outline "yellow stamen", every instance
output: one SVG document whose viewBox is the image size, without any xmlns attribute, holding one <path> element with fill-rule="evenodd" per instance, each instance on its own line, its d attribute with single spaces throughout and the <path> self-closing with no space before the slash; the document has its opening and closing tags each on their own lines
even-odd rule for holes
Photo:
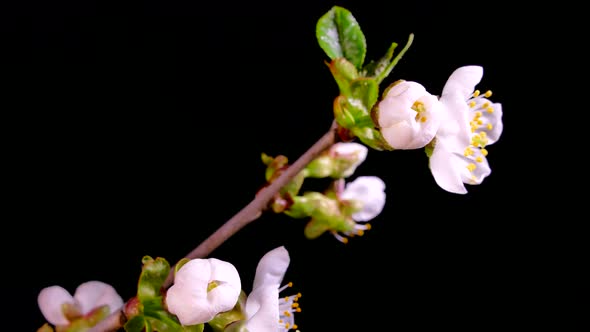
<svg viewBox="0 0 590 332">
<path fill-rule="evenodd" d="M 420 118 L 420 122 L 422 122 L 423 123 L 427 121 L 427 117 L 424 116 Z"/>
<path fill-rule="evenodd" d="M 487 98 L 491 97 L 492 96 L 492 92 L 493 91 L 489 90 L 485 92 L 484 96 Z"/>
<path fill-rule="evenodd" d="M 464 156 L 467 157 L 471 155 L 473 155 L 474 151 L 469 147 L 467 147 L 464 152 Z"/>
<path fill-rule="evenodd" d="M 288 311 L 284 311 L 284 315 L 288 317 L 292 316 L 290 315 L 292 314 Z"/>
<path fill-rule="evenodd" d="M 487 125 L 487 129 L 490 130 L 492 130 L 493 127 L 491 123 L 488 123 Z"/>
<path fill-rule="evenodd" d="M 482 116 L 483 115 L 481 111 L 476 111 L 475 114 L 475 118 L 473 119 L 476 119 Z"/>
<path fill-rule="evenodd" d="M 480 150 L 483 156 L 487 156 L 488 155 L 488 151 L 487 150 L 482 148 L 481 150 Z"/>
<path fill-rule="evenodd" d="M 301 312 L 301 308 L 296 308 L 295 311 L 299 313 Z"/>
<path fill-rule="evenodd" d="M 476 165 L 472 163 L 471 163 L 467 165 L 467 169 L 471 172 L 472 172 L 476 169 Z"/>
<path fill-rule="evenodd" d="M 293 329 L 297 329 L 299 327 L 295 324 L 293 324 L 291 328 Z"/>
<path fill-rule="evenodd" d="M 482 106 L 482 108 L 487 108 L 491 105 L 490 104 L 489 102 L 485 102 Z"/>
<path fill-rule="evenodd" d="M 345 236 L 342 240 L 343 243 L 346 244 L 349 242 L 348 238 L 345 238 Z"/>
<path fill-rule="evenodd" d="M 469 105 L 471 108 L 475 107 L 476 103 L 475 101 L 471 101 L 469 104 Z"/>
<path fill-rule="evenodd" d="M 292 306 L 292 308 L 296 308 L 300 306 L 299 305 L 298 303 L 293 303 Z"/>
<path fill-rule="evenodd" d="M 366 230 L 370 230 L 372 228 L 371 224 L 367 223 L 366 225 L 365 223 Z"/>
<path fill-rule="evenodd" d="M 480 163 L 483 162 L 483 157 L 482 156 L 478 156 L 475 160 L 477 160 L 475 161 Z"/>
<path fill-rule="evenodd" d="M 292 287 L 293 285 L 292 281 L 291 283 L 290 281 L 287 285 L 289 286 L 287 287 Z"/>
<path fill-rule="evenodd" d="M 359 236 L 363 236 L 364 235 L 364 231 L 362 230 L 358 230 L 357 235 Z"/>
<path fill-rule="evenodd" d="M 483 123 L 484 122 L 480 119 L 478 119 L 477 122 L 478 125 L 482 125 Z"/>
<path fill-rule="evenodd" d="M 479 133 L 480 137 L 483 139 L 487 137 L 487 133 L 483 131 Z"/>
<path fill-rule="evenodd" d="M 473 97 L 478 97 L 480 93 L 480 91 L 479 90 L 475 90 L 473 94 Z"/>
<path fill-rule="evenodd" d="M 486 113 L 490 113 L 490 114 L 494 112 L 494 111 L 493 107 L 487 107 L 486 111 L 488 112 Z"/>
</svg>

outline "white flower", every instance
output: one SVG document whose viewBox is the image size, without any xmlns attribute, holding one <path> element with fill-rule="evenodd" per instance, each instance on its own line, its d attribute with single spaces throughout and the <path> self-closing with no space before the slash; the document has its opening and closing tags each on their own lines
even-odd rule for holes
<svg viewBox="0 0 590 332">
<path fill-rule="evenodd" d="M 340 181 L 336 184 L 337 188 L 337 195 L 340 202 L 353 208 L 352 220 L 347 219 L 348 230 L 331 231 L 332 235 L 341 242 L 348 243 L 348 237 L 357 236 L 362 236 L 366 230 L 371 230 L 371 225 L 367 223 L 381 213 L 384 207 L 386 198 L 385 188 L 385 184 L 379 177 L 373 176 L 361 176 L 343 186 L 344 181 Z"/>
<path fill-rule="evenodd" d="M 480 82 L 483 75 L 483 68 L 479 66 L 464 66 L 455 70 L 446 83 L 440 98 L 443 107 L 442 118 L 430 160 L 430 168 L 435 180 L 440 187 L 450 192 L 461 194 L 467 193 L 464 184 L 480 184 L 491 172 L 486 157 L 488 153 L 485 147 L 496 142 L 499 138 L 503 129 L 501 104 L 492 102 L 487 99 L 491 96 L 491 90 L 483 94 L 473 88 Z"/>
<path fill-rule="evenodd" d="M 374 218 L 381 213 L 385 204 L 386 195 L 385 192 L 385 184 L 379 177 L 373 176 L 360 176 L 353 181 L 347 184 L 344 190 L 340 195 L 340 200 L 354 200 L 360 202 L 362 206 L 360 210 L 354 213 L 352 217 L 355 221 L 366 222 Z"/>
<path fill-rule="evenodd" d="M 105 283 L 98 281 L 89 281 L 78 286 L 73 296 L 66 290 L 59 286 L 52 286 L 44 288 L 38 295 L 38 304 L 41 311 L 46 320 L 51 324 L 61 326 L 70 324 L 70 322 L 63 312 L 62 304 L 68 303 L 72 305 L 83 315 L 90 313 L 94 309 L 105 305 L 109 306 L 110 314 L 120 309 L 124 303 L 122 299 L 113 287 Z"/>
<path fill-rule="evenodd" d="M 386 91 L 384 99 L 380 101 L 376 109 L 377 124 L 380 128 L 381 133 L 386 142 L 394 149 L 414 149 L 421 148 L 428 144 L 434 137 L 438 129 L 439 123 L 439 113 L 440 103 L 436 97 L 427 92 L 425 88 L 419 83 L 406 81 L 401 81 L 396 83 Z"/>
<path fill-rule="evenodd" d="M 368 153 L 368 148 L 361 144 L 353 142 L 338 142 L 331 146 L 329 150 L 329 155 L 335 160 L 339 160 L 341 159 L 347 162 L 346 164 L 347 168 L 341 171 L 341 177 L 347 177 L 353 174 L 356 169 L 360 164 L 364 162 Z"/>
<path fill-rule="evenodd" d="M 193 325 L 207 322 L 214 318 L 218 313 L 230 310 L 235 306 L 241 291 L 241 283 L 239 275 L 233 264 L 213 258 L 208 259 L 193 259 L 182 266 L 176 273 L 174 283 L 167 291 L 166 302 L 169 311 L 177 316 L 182 325 Z"/>
<path fill-rule="evenodd" d="M 247 298 L 245 307 L 246 315 L 246 319 L 244 327 L 251 332 L 279 332 L 286 331 L 298 328 L 294 321 L 294 313 L 300 311 L 297 301 L 301 296 L 301 294 L 289 296 L 279 297 L 279 293 L 287 287 L 291 286 L 291 282 L 285 286 L 279 287 L 290 262 L 290 258 L 287 250 L 282 246 L 272 250 L 263 256 L 257 267 L 252 291 Z"/>
</svg>

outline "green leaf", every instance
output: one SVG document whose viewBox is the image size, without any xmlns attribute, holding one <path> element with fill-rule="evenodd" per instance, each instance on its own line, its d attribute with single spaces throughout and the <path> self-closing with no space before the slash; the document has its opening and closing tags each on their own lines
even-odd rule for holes
<svg viewBox="0 0 590 332">
<path fill-rule="evenodd" d="M 328 66 L 339 88 L 341 94 L 345 96 L 350 96 L 350 86 L 351 82 L 359 77 L 359 74 L 355 66 L 345 58 L 337 58 L 332 61 Z"/>
<path fill-rule="evenodd" d="M 403 49 L 398 54 L 387 66 L 382 72 L 375 76 L 377 83 L 380 83 L 390 74 L 392 70 L 397 64 L 402 57 L 407 51 L 411 45 L 413 41 L 414 35 L 410 34 L 407 42 Z"/>
<path fill-rule="evenodd" d="M 346 97 L 341 95 L 335 98 L 333 105 L 334 116 L 336 121 L 341 127 L 349 129 L 353 128 L 355 124 L 355 120 L 353 115 L 349 112 L 348 101 Z"/>
<path fill-rule="evenodd" d="M 377 82 L 371 78 L 359 78 L 351 83 L 351 98 L 349 98 L 349 104 L 354 105 L 354 112 L 351 111 L 355 119 L 356 126 L 361 127 L 374 127 L 373 121 L 370 115 L 372 108 L 378 99 L 379 89 Z"/>
<path fill-rule="evenodd" d="M 149 256 L 145 256 L 142 260 L 143 264 L 142 270 L 138 284 L 137 297 L 141 303 L 143 303 L 152 299 L 161 297 L 161 289 L 170 271 L 170 264 L 163 258 L 159 257 L 154 260 Z"/>
<path fill-rule="evenodd" d="M 139 315 L 132 318 L 125 323 L 124 327 L 125 331 L 130 332 L 141 332 L 144 328 L 146 324 L 145 319 L 142 315 Z"/>
<path fill-rule="evenodd" d="M 205 325 L 203 324 L 196 324 L 198 325 L 187 326 L 183 326 L 183 331 L 188 332 L 203 332 L 204 330 Z"/>
<path fill-rule="evenodd" d="M 343 57 L 347 59 L 359 69 L 362 67 L 365 58 L 366 50 L 366 40 L 358 23 L 350 11 L 338 6 L 334 6 L 318 20 L 316 27 L 316 37 L 320 46 L 331 59 L 334 59 Z"/>
<path fill-rule="evenodd" d="M 363 76 L 370 77 L 376 77 L 382 74 L 390 63 L 394 53 L 394 51 L 398 44 L 393 42 L 385 55 L 376 62 L 372 61 L 363 68 Z"/>
</svg>

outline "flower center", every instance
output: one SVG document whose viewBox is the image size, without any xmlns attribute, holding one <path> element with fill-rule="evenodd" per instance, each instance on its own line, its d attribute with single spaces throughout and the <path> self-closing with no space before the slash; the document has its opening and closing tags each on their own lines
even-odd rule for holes
<svg viewBox="0 0 590 332">
<path fill-rule="evenodd" d="M 427 121 L 427 117 L 426 116 L 425 117 L 426 107 L 423 102 L 419 101 L 415 101 L 411 109 L 417 112 L 415 119 L 417 122 L 421 122 L 423 123 Z"/>
</svg>

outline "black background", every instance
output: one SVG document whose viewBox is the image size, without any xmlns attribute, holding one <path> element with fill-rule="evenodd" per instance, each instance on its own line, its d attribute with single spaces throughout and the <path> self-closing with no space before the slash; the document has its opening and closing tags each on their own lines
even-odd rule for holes
<svg viewBox="0 0 590 332">
<path fill-rule="evenodd" d="M 573 218 L 563 209 L 553 223 L 541 222 L 536 213 L 547 214 L 556 207 L 539 201 L 552 183 L 550 156 L 535 164 L 538 127 L 532 125 L 544 112 L 535 99 L 546 97 L 531 62 L 546 51 L 546 21 L 541 14 L 518 10 L 507 4 L 447 3 L 439 1 L 316 1 L 309 5 L 298 2 L 177 2 L 149 1 L 112 5 L 88 1 L 70 2 L 19 3 L 5 10 L 2 25 L 4 54 L 10 56 L 3 67 L 6 138 L 3 142 L 8 188 L 5 244 L 6 298 L 17 310 L 14 330 L 33 331 L 45 322 L 36 305 L 36 296 L 43 287 L 58 284 L 73 292 L 82 281 L 99 280 L 112 284 L 126 300 L 134 294 L 143 255 L 162 256 L 174 263 L 249 202 L 264 180 L 260 153 L 285 154 L 292 162 L 329 128 L 337 88 L 324 62 L 327 58 L 315 40 L 316 20 L 335 4 L 351 10 L 367 37 L 369 59 L 379 58 L 393 41 L 403 45 L 411 32 L 415 34 L 414 44 L 384 84 L 403 79 L 421 82 L 432 94 L 439 94 L 448 76 L 458 67 L 471 64 L 484 66 L 484 77 L 478 88 L 495 92 L 491 100 L 504 104 L 504 132 L 499 142 L 489 147 L 492 174 L 479 186 L 469 186 L 467 196 L 455 195 L 441 190 L 430 176 L 424 151 L 371 152 L 355 175 L 378 175 L 386 181 L 388 202 L 382 214 L 372 222 L 373 229 L 345 246 L 328 235 L 306 241 L 302 233 L 305 221 L 267 214 L 235 235 L 210 256 L 232 262 L 240 270 L 245 290 L 249 290 L 258 259 L 267 251 L 284 244 L 291 253 L 291 264 L 286 277 L 302 295 L 303 312 L 295 318 L 302 331 L 371 330 L 420 330 L 491 331 L 508 327 L 521 330 L 553 320 L 539 310 L 553 292 L 574 295 L 547 275 L 556 273 L 573 282 L 582 263 L 572 258 L 584 245 L 553 229 Z"/>
</svg>

